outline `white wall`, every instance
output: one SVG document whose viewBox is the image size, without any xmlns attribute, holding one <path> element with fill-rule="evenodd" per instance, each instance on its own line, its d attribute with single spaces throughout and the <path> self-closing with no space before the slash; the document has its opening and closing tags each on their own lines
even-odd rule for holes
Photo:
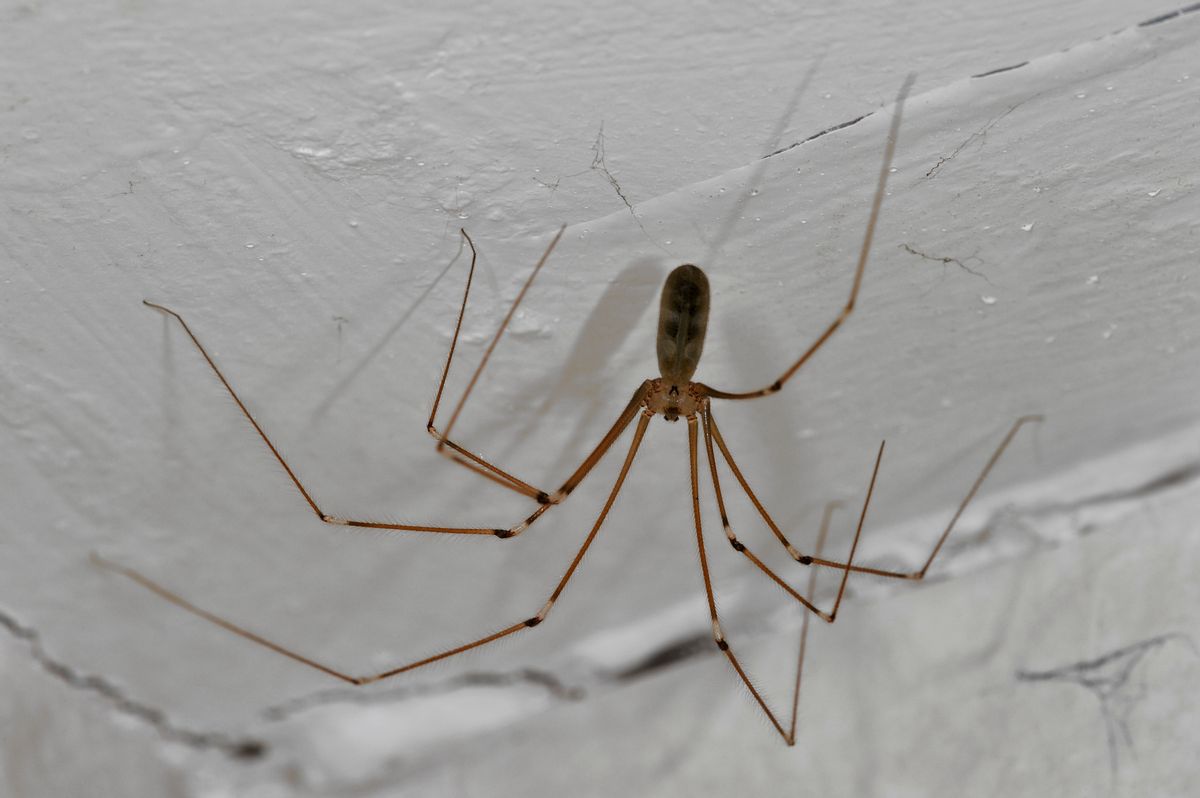
<svg viewBox="0 0 1200 798">
<path fill-rule="evenodd" d="M 1138 4 L 1017 2 L 983 12 L 932 1 L 847 8 L 543 5 L 535 9 L 363 4 L 9 5 L 0 11 L 0 286 L 0 636 L 4 677 L 0 785 L 11 794 L 213 795 L 584 794 L 777 794 L 780 783 L 832 794 L 1086 793 L 1109 788 L 1183 795 L 1196 719 L 1197 656 L 1181 636 L 1096 664 L 1094 673 L 1136 659 L 1122 693 L 1131 740 L 1110 744 L 1099 700 L 1076 683 L 1019 681 L 1016 674 L 1089 662 L 1159 636 L 1195 634 L 1195 469 L 1200 457 L 1196 218 L 1198 13 L 1149 24 Z M 656 294 L 668 268 L 692 260 L 709 271 L 715 302 L 700 380 L 733 390 L 769 383 L 844 302 L 886 133 L 888 106 L 907 71 L 918 71 L 858 312 L 780 396 L 716 409 L 732 447 L 777 520 L 807 545 L 827 499 L 860 500 L 879 439 L 889 444 L 862 557 L 915 562 L 1014 417 L 1042 412 L 1047 423 L 1015 442 L 927 586 L 857 581 L 838 625 L 814 631 L 797 749 L 784 748 L 711 646 L 636 681 L 618 677 L 650 656 L 709 633 L 688 505 L 684 428 L 655 422 L 621 499 L 551 618 L 534 632 L 356 692 L 190 616 L 88 561 L 89 551 L 138 567 L 202 605 L 351 672 L 378 670 L 476 637 L 535 613 L 575 552 L 615 475 L 619 451 L 565 504 L 514 541 L 350 532 L 318 523 L 178 328 L 140 304 L 147 297 L 183 312 L 323 506 L 335 515 L 507 526 L 530 507 L 436 456 L 423 427 L 465 275 L 456 229 L 465 224 L 483 255 L 454 385 L 458 387 L 557 225 L 569 228 L 462 419 L 461 439 L 542 487 L 553 487 L 591 447 L 641 379 L 652 375 Z M 711 557 L 731 640 L 777 704 L 785 703 L 798 612 L 724 545 L 706 492 Z M 765 557 L 774 542 L 738 501 L 734 523 Z M 844 516 L 829 545 L 844 552 L 852 526 Z M 227 753 L 247 741 L 266 747 L 253 759 Z M 607 175 L 592 166 L 601 124 Z"/>
</svg>

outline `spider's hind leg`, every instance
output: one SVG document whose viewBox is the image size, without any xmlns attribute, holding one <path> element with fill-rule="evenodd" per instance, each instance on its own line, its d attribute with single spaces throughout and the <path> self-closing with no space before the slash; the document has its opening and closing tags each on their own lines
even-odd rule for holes
<svg viewBox="0 0 1200 798">
<path fill-rule="evenodd" d="M 1030 415 L 1018 418 L 1009 429 L 997 447 L 988 459 L 938 538 L 921 568 L 913 571 L 899 571 L 855 565 L 849 566 L 851 571 L 879 576 L 918 581 L 925 578 L 933 562 L 942 549 L 944 544 L 969 504 L 974 499 L 983 483 L 1020 429 L 1027 423 L 1043 421 L 1043 417 L 1039 415 Z M 799 559 L 803 563 L 842 569 L 846 568 L 848 564 L 822 558 L 818 555 Z"/>
<path fill-rule="evenodd" d="M 704 412 L 705 420 L 706 450 L 708 455 L 719 505 L 730 541 L 735 549 L 747 557 L 805 608 L 793 695 L 791 720 L 786 730 L 759 690 L 754 685 L 725 637 L 718 615 L 703 537 L 699 500 L 697 449 L 697 419 L 693 416 L 688 418 L 689 450 L 693 513 L 699 558 L 715 643 L 729 661 L 750 693 L 787 745 L 794 745 L 800 687 L 810 613 L 815 614 L 830 623 L 834 622 L 851 568 L 843 566 L 843 575 L 837 598 L 830 612 L 821 611 L 806 598 L 790 587 L 733 535 L 729 526 L 717 478 L 709 426 L 710 415 Z M 881 445 L 874 468 L 869 489 L 863 506 L 849 560 L 852 561 L 878 472 L 883 449 Z M 823 551 L 832 505 L 826 511 L 817 543 L 817 551 Z M 815 571 L 810 574 L 808 594 L 811 598 L 815 587 Z"/>
</svg>

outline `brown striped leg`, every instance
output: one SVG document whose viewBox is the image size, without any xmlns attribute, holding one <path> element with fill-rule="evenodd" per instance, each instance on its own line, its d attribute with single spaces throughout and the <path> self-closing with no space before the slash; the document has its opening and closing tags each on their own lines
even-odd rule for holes
<svg viewBox="0 0 1200 798">
<path fill-rule="evenodd" d="M 851 547 L 847 565 L 842 564 L 843 576 L 836 599 L 830 611 L 821 610 L 794 589 L 750 550 L 734 533 L 728 517 L 721 488 L 712 444 L 715 431 L 715 423 L 710 410 L 702 411 L 706 452 L 718 507 L 726 536 L 734 550 L 744 555 L 761 571 L 792 597 L 824 620 L 831 623 L 836 619 L 853 561 L 873 491 L 884 447 L 881 444 Z M 822 524 L 829 522 L 827 515 Z"/>
<path fill-rule="evenodd" d="M 962 514 L 1018 431 L 1024 424 L 1042 420 L 1042 416 L 1025 416 L 1016 420 L 988 460 L 950 520 L 921 569 L 911 572 L 904 572 L 851 564 L 804 554 L 791 544 L 757 497 L 734 459 L 710 412 L 709 421 L 712 436 L 735 477 L 763 519 L 794 560 L 805 565 L 817 565 L 841 569 L 849 568 L 853 572 L 893 578 L 920 580 L 924 578 L 929 568 Z"/>
<path fill-rule="evenodd" d="M 712 625 L 714 641 L 729 661 L 746 687 L 774 727 L 788 745 L 794 745 L 794 713 L 790 729 L 786 731 L 759 691 L 751 682 L 725 637 L 718 617 L 710 573 L 708 567 L 700 513 L 698 483 L 697 444 L 697 422 L 694 415 L 688 418 L 690 469 L 693 513 L 700 564 Z M 752 561 L 806 607 L 831 623 L 835 618 L 833 613 L 825 614 L 815 608 L 809 601 L 793 591 L 751 554 Z M 748 554 L 748 550 L 734 538 L 734 549 Z M 839 603 L 849 568 L 844 568 L 843 580 L 839 593 Z M 870 489 L 859 523 L 859 533 L 870 496 Z M 878 471 L 879 459 L 877 458 L 872 478 L 872 488 Z M 798 702 L 798 692 L 793 698 L 793 706 Z M 800 677 L 798 668 L 797 679 L 797 690 Z"/>
<path fill-rule="evenodd" d="M 547 617 L 555 602 L 561 595 L 596 536 L 622 487 L 645 433 L 650 417 L 649 412 L 643 412 L 635 431 L 632 443 L 613 487 L 591 530 L 546 602 L 536 615 L 508 626 L 476 640 L 409 663 L 367 676 L 354 676 L 308 657 L 199 607 L 137 571 L 105 559 L 93 553 L 92 560 L 96 564 L 121 574 L 164 599 L 195 615 L 239 636 L 295 661 L 351 684 L 360 685 L 379 681 L 483 646 L 494 641 L 538 625 Z"/>
<path fill-rule="evenodd" d="M 643 382 L 620 416 L 599 444 L 565 483 L 530 515 L 520 522 L 507 528 L 471 527 L 451 527 L 390 523 L 345 519 L 327 514 L 317 504 L 310 493 L 250 412 L 208 352 L 179 313 L 167 307 L 144 300 L 144 304 L 168 315 L 177 320 L 246 418 L 272 453 L 311 509 L 323 522 L 334 525 L 385 530 L 462 534 L 487 535 L 503 538 L 513 537 L 526 529 L 550 507 L 558 503 L 578 485 L 607 451 L 636 415 L 648 385 Z"/>
<path fill-rule="evenodd" d="M 1023 425 L 1043 420 L 1042 416 L 1032 415 L 1018 418 L 1010 428 L 986 462 L 965 496 L 955 510 L 947 525 L 939 537 L 921 568 L 915 571 L 907 572 L 851 565 L 852 571 L 886 577 L 912 580 L 916 581 L 924 579 L 929 569 L 966 508 L 976 495 L 986 478 Z M 819 555 L 810 557 L 801 555 L 797 560 L 804 564 L 812 564 L 836 568 L 845 568 L 846 564 L 821 558 Z"/>
<path fill-rule="evenodd" d="M 706 432 L 717 445 L 735 477 L 761 517 L 794 560 L 803 564 L 810 565 L 818 562 L 815 558 L 803 554 L 791 544 L 754 492 L 733 457 L 710 410 L 706 414 Z M 853 572 L 874 572 L 870 569 L 853 565 L 851 556 L 850 563 L 839 563 L 833 566 Z M 736 540 L 728 526 L 727 519 L 723 518 L 726 523 L 726 533 L 732 541 Z M 865 503 L 859 525 L 861 531 L 863 517 L 865 517 L 866 505 Z M 705 441 L 709 447 L 710 457 L 715 459 L 711 453 L 711 442 Z M 875 475 L 872 475 L 871 490 L 873 490 Z M 883 448 L 881 444 L 879 457 L 881 457 Z M 877 472 L 879 463 L 877 458 L 876 467 Z M 715 475 L 715 461 L 712 467 Z M 858 539 L 856 535 L 854 547 Z"/>
<path fill-rule="evenodd" d="M 777 392 L 837 330 L 853 311 L 861 285 L 883 199 L 894 153 L 905 99 L 915 80 L 915 74 L 909 74 L 898 93 L 894 107 L 891 125 L 869 217 L 852 284 L 848 299 L 838 316 L 834 320 L 796 361 L 773 383 L 761 389 L 745 392 L 729 392 L 719 390 L 700 384 L 702 391 L 710 397 L 724 399 L 752 399 Z"/>
<path fill-rule="evenodd" d="M 545 501 L 541 501 L 540 506 L 523 521 L 507 530 L 506 534 L 496 533 L 498 537 L 511 537 L 521 533 L 549 509 L 561 503 L 585 478 L 626 428 L 641 407 L 644 412 L 643 401 L 651 383 L 647 379 L 636 391 L 618 418 L 597 446 L 585 459 L 572 475 L 568 477 L 556 491 L 548 496 Z"/>
</svg>

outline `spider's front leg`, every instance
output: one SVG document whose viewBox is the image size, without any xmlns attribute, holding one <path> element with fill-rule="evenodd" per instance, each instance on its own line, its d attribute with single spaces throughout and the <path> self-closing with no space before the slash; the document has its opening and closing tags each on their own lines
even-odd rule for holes
<svg viewBox="0 0 1200 798">
<path fill-rule="evenodd" d="M 160 304 L 144 301 L 145 305 L 160 311 L 177 320 L 243 414 L 258 434 L 311 509 L 321 521 L 332 525 L 398 531 L 482 535 L 509 538 L 519 534 L 578 485 L 600 460 L 636 415 L 649 384 L 644 382 L 636 391 L 624 410 L 598 445 L 554 495 L 558 500 L 544 502 L 533 513 L 513 526 L 503 528 L 483 527 L 451 527 L 417 524 L 400 524 L 341 518 L 325 512 L 317 503 L 309 491 L 241 399 L 227 378 L 180 314 Z"/>
<path fill-rule="evenodd" d="M 426 427 L 427 431 L 437 442 L 437 451 L 462 466 L 509 489 L 545 504 L 550 500 L 550 494 L 517 477 L 454 441 L 449 436 L 467 400 L 525 295 L 564 233 L 567 226 L 563 225 L 551 241 L 525 281 L 498 328 L 490 340 L 485 352 L 451 414 L 444 431 L 439 431 L 435 424 L 442 397 L 459 339 L 478 258 L 478 254 L 473 241 L 465 229 L 459 229 L 471 252 L 471 259 L 464 291 L 451 342 Z"/>
<path fill-rule="evenodd" d="M 734 392 L 724 391 L 700 384 L 702 391 L 711 398 L 740 400 L 757 398 L 775 393 L 817 352 L 852 313 L 860 290 L 891 167 L 905 99 L 915 80 L 915 74 L 909 74 L 897 96 L 883 160 L 860 253 L 848 299 L 838 315 L 798 359 L 771 384 L 761 389 L 744 392 Z"/>
<path fill-rule="evenodd" d="M 436 425 L 437 416 L 461 331 L 478 257 L 476 247 L 465 229 L 460 231 L 471 251 L 470 267 L 451 343 L 426 426 L 428 432 L 437 442 L 437 451 L 456 463 L 504 487 L 533 499 L 542 505 L 522 522 L 505 530 L 495 530 L 498 537 L 512 537 L 523 531 L 549 508 L 563 501 L 587 475 L 636 414 L 648 385 L 644 383 L 635 394 L 609 432 L 570 477 L 555 491 L 543 490 L 517 477 L 451 439 L 450 434 L 479 378 L 526 294 L 560 240 L 566 228 L 565 224 L 559 229 L 526 279 L 501 323 L 491 339 L 481 359 L 453 410 L 444 430 L 439 430 Z"/>
</svg>

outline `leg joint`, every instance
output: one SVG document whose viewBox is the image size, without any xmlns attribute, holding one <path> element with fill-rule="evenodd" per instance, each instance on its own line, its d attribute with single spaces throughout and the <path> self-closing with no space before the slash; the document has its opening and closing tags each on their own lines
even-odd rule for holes
<svg viewBox="0 0 1200 798">
<path fill-rule="evenodd" d="M 528 629 L 536 626 L 542 622 L 547 616 L 554 603 L 555 598 L 552 597 L 535 616 L 523 622 Z"/>
</svg>

